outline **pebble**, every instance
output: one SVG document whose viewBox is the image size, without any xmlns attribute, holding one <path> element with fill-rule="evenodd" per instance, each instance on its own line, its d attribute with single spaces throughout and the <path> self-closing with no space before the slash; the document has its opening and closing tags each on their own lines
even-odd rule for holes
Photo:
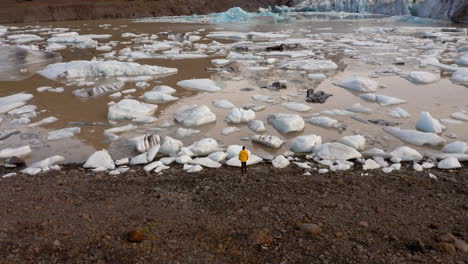
<svg viewBox="0 0 468 264">
<path fill-rule="evenodd" d="M 359 225 L 366 228 L 369 227 L 369 226 L 368 222 L 364 221 L 361 221 L 360 220 Z"/>
<path fill-rule="evenodd" d="M 127 240 L 132 243 L 137 243 L 142 242 L 145 238 L 144 234 L 141 231 L 137 230 L 133 230 L 128 233 Z"/>
<path fill-rule="evenodd" d="M 267 232 L 263 230 L 255 230 L 248 238 L 248 243 L 253 246 L 260 245 L 271 244 L 273 241 L 273 237 Z"/>
<path fill-rule="evenodd" d="M 319 225 L 315 224 L 305 223 L 303 223 L 298 226 L 300 230 L 313 235 L 320 235 L 321 233 L 321 227 Z"/>
<path fill-rule="evenodd" d="M 434 249 L 440 252 L 449 253 L 455 253 L 456 251 L 455 246 L 453 244 L 444 242 L 440 242 L 432 245 L 433 249 Z"/>
<path fill-rule="evenodd" d="M 468 245 L 464 240 L 458 239 L 456 238 L 453 244 L 454 244 L 455 248 L 459 251 L 465 254 L 468 253 Z"/>
</svg>

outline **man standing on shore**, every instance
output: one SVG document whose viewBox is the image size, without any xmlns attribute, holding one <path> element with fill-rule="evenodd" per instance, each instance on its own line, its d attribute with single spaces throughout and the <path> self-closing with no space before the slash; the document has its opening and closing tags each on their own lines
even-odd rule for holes
<svg viewBox="0 0 468 264">
<path fill-rule="evenodd" d="M 249 158 L 249 156 L 248 152 L 245 147 L 244 145 L 239 153 L 239 159 L 241 163 L 241 169 L 242 173 L 247 173 L 247 162 Z"/>
</svg>

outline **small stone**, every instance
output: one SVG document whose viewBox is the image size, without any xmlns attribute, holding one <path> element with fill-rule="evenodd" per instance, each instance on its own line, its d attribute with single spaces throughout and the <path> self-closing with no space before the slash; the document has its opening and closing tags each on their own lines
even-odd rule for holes
<svg viewBox="0 0 468 264">
<path fill-rule="evenodd" d="M 313 235 L 320 235 L 321 231 L 321 227 L 315 224 L 305 223 L 303 223 L 298 226 L 300 230 Z"/>
<path fill-rule="evenodd" d="M 438 237 L 438 241 L 443 242 L 451 243 L 455 241 L 456 237 L 452 234 L 451 233 L 448 233 L 441 235 Z"/>
<path fill-rule="evenodd" d="M 426 253 L 426 248 L 424 243 L 419 239 L 410 244 L 409 248 L 410 250 L 415 252 Z"/>
<path fill-rule="evenodd" d="M 364 221 L 361 221 L 360 220 L 359 225 L 366 228 L 369 227 L 369 226 L 368 222 Z"/>
<path fill-rule="evenodd" d="M 456 249 L 461 252 L 466 254 L 467 252 L 468 254 L 468 244 L 463 240 L 459 239 L 455 239 L 454 243 L 453 243 Z"/>
<path fill-rule="evenodd" d="M 56 247 L 60 247 L 61 245 L 61 243 L 57 240 L 56 239 L 53 243 L 53 246 Z"/>
<path fill-rule="evenodd" d="M 343 232 L 337 232 L 336 231 L 335 236 L 337 239 L 342 239 L 344 236 Z"/>
<path fill-rule="evenodd" d="M 133 230 L 128 233 L 127 240 L 132 243 L 137 243 L 142 242 L 145 238 L 144 234 L 141 231 L 137 230 Z"/>
<path fill-rule="evenodd" d="M 259 245 L 270 244 L 273 242 L 273 237 L 265 231 L 263 230 L 256 230 L 258 231 L 254 231 L 248 238 L 248 243 L 253 246 Z"/>
<path fill-rule="evenodd" d="M 455 253 L 456 251 L 455 246 L 453 244 L 444 242 L 441 242 L 433 244 L 432 248 L 440 252 L 449 253 Z"/>
</svg>

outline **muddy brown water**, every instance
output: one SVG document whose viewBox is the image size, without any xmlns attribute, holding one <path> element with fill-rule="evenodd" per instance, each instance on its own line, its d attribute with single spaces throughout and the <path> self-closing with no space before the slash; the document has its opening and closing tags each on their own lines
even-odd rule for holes
<svg viewBox="0 0 468 264">
<path fill-rule="evenodd" d="M 3 141 L 0 148 L 21 146 L 30 144 L 34 150 L 28 161 L 34 161 L 53 155 L 59 154 L 65 156 L 68 162 L 82 162 L 96 149 L 109 148 L 114 158 L 120 158 L 135 154 L 127 142 L 128 138 L 153 131 L 167 121 L 173 123 L 173 113 L 178 107 L 189 104 L 205 104 L 217 115 L 217 122 L 197 128 L 202 131 L 199 135 L 182 139 L 185 145 L 204 137 L 213 137 L 225 144 L 239 144 L 244 145 L 258 153 L 279 153 L 287 150 L 288 143 L 279 150 L 271 150 L 240 139 L 255 134 L 244 125 L 239 125 L 240 131 L 226 136 L 221 135 L 221 129 L 229 125 L 223 120 L 229 110 L 216 108 L 211 105 L 213 100 L 228 99 L 238 107 L 250 104 L 266 104 L 252 100 L 251 96 L 256 93 L 270 96 L 276 101 L 264 110 L 256 113 L 256 118 L 264 122 L 269 134 L 280 136 L 289 143 L 293 137 L 303 134 L 314 134 L 321 135 L 324 141 L 336 140 L 343 136 L 358 133 L 371 136 L 377 142 L 368 142 L 368 148 L 377 147 L 388 150 L 400 145 L 408 145 L 384 133 L 381 126 L 364 124 L 345 116 L 329 116 L 347 124 L 347 129 L 341 132 L 334 129 L 325 129 L 307 124 L 303 132 L 282 135 L 266 123 L 267 115 L 273 113 L 296 113 L 281 107 L 281 97 L 296 93 L 295 97 L 290 96 L 291 101 L 305 103 L 305 88 L 315 88 L 334 95 L 324 104 L 307 104 L 313 108 L 308 112 L 299 114 L 305 118 L 324 110 L 344 109 L 357 102 L 374 110 L 372 114 L 358 116 L 367 119 L 385 119 L 403 123 L 402 128 L 413 129 L 421 111 L 429 111 L 437 118 L 447 118 L 455 111 L 468 110 L 468 87 L 454 84 L 445 76 L 439 83 L 424 85 L 416 85 L 398 76 L 380 77 L 376 80 L 387 88 L 381 89 L 377 93 L 405 99 L 410 103 L 400 105 L 413 115 L 408 119 L 393 119 L 387 115 L 386 111 L 394 107 L 381 107 L 376 104 L 366 102 L 348 91 L 333 85 L 338 80 L 355 75 L 362 76 L 371 76 L 376 69 L 384 69 L 392 65 L 388 58 L 378 63 L 371 63 L 365 60 L 352 60 L 344 58 L 340 61 L 336 61 L 340 66 L 339 71 L 327 72 L 328 78 L 320 83 L 311 81 L 298 72 L 269 70 L 256 72 L 243 70 L 234 74 L 215 73 L 206 71 L 206 67 L 212 67 L 210 61 L 218 57 L 210 57 L 200 59 L 183 59 L 179 60 L 153 59 L 136 60 L 137 63 L 177 68 L 179 73 L 169 76 L 157 78 L 149 81 L 150 87 L 144 89 L 136 87 L 134 82 L 127 82 L 123 90 L 136 88 L 138 92 L 131 94 L 135 100 L 156 85 L 168 85 L 178 90 L 174 95 L 181 99 L 174 102 L 158 104 L 158 109 L 155 115 L 160 121 L 150 125 L 139 125 L 138 129 L 124 134 L 116 142 L 109 142 L 103 134 L 103 130 L 113 126 L 81 126 L 82 131 L 73 138 L 47 142 L 47 131 L 70 127 L 69 122 L 99 122 L 108 124 L 107 115 L 108 103 L 113 100 L 106 96 L 84 99 L 72 95 L 72 90 L 84 88 L 47 79 L 37 73 L 21 81 L 0 81 L 0 96 L 23 92 L 34 93 L 34 98 L 28 103 L 38 106 L 39 117 L 31 122 L 50 116 L 59 118 L 57 122 L 33 129 L 17 126 L 23 133 Z M 44 27 L 66 27 L 81 34 L 112 34 L 112 38 L 97 41 L 101 43 L 112 41 L 126 42 L 128 38 L 121 38 L 121 34 L 128 32 L 139 34 L 145 33 L 156 34 L 161 32 L 182 33 L 194 31 L 202 28 L 207 30 L 200 35 L 216 30 L 274 32 L 294 32 L 294 37 L 301 37 L 300 29 L 311 31 L 307 34 L 329 33 L 333 34 L 350 33 L 360 27 L 419 26 L 412 24 L 396 22 L 392 24 L 387 20 L 372 17 L 372 19 L 354 19 L 336 20 L 317 18 L 303 22 L 276 24 L 235 24 L 223 25 L 156 23 L 138 23 L 128 20 L 76 21 L 32 24 Z M 179 81 L 194 78 L 210 78 L 223 84 L 223 91 L 215 93 L 197 92 L 180 88 L 175 84 Z M 64 61 L 81 60 L 90 60 L 104 53 L 93 49 L 69 48 L 59 51 Z M 447 125 L 448 132 L 457 134 L 460 141 L 468 141 L 467 123 L 462 125 Z M 287 89 L 276 92 L 259 87 L 280 79 L 290 80 Z M 64 87 L 64 93 L 37 92 L 36 88 L 41 86 Z M 179 125 L 175 123 L 172 127 L 164 128 L 159 132 L 162 136 L 171 134 Z M 359 53 L 362 58 L 367 55 L 376 57 L 375 50 L 362 48 Z M 15 128 L 5 119 L 0 125 L 0 130 Z M 417 70 L 413 65 L 399 67 L 405 72 Z M 113 50 L 119 50 L 128 46 L 135 46 L 143 44 L 124 45 L 120 43 Z M 101 24 L 110 24 L 109 29 L 102 29 Z M 247 92 L 239 89 L 247 87 L 255 89 Z M 204 39 L 199 43 L 210 43 L 212 39 Z M 243 80 L 232 80 L 233 76 L 240 76 Z M 116 127 L 130 122 L 119 122 Z M 24 27 L 28 25 L 22 24 L 14 26 Z M 390 139 L 381 139 L 387 135 Z M 225 43 L 230 41 L 216 41 Z"/>
</svg>

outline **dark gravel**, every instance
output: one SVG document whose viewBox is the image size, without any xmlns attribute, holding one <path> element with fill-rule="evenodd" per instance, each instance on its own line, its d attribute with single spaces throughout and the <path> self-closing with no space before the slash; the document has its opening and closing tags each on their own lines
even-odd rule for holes
<svg viewBox="0 0 468 264">
<path fill-rule="evenodd" d="M 151 263 L 458 263 L 467 263 L 468 255 L 459 249 L 453 252 L 452 242 L 438 243 L 447 239 L 442 235 L 450 233 L 459 240 L 468 240 L 468 170 L 450 171 L 430 170 L 439 180 L 428 178 L 429 170 L 419 173 L 406 169 L 389 174 L 373 171 L 367 176 L 360 170 L 303 176 L 303 171 L 292 166 L 278 171 L 265 163 L 250 168 L 249 175 L 239 176 L 239 169 L 225 168 L 214 170 L 207 169 L 195 174 L 188 174 L 176 166 L 161 175 L 147 174 L 138 166 L 126 174 L 118 176 L 88 172 L 74 165 L 66 165 L 63 171 L 31 176 L 20 175 L 0 180 L 0 263 L 110 263 L 114 264 Z M 0 168 L 0 176 L 10 171 Z"/>
</svg>

